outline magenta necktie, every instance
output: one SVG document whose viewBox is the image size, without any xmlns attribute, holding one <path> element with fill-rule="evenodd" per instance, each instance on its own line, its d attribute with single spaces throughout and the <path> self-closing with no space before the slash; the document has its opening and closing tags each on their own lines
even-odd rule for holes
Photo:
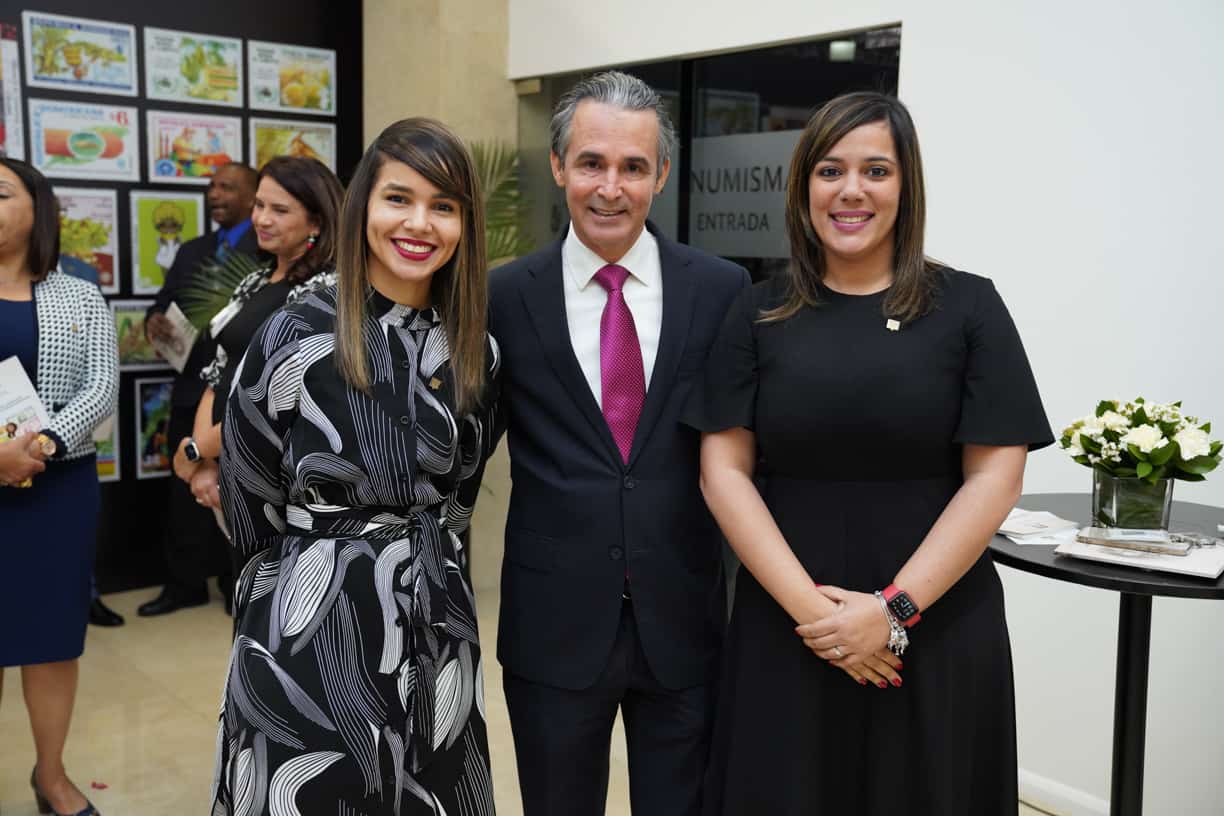
<svg viewBox="0 0 1224 816">
<path fill-rule="evenodd" d="M 645 398 L 644 369 L 640 346 L 632 314 L 624 300 L 623 287 L 629 273 L 625 268 L 614 264 L 604 265 L 593 277 L 609 294 L 602 314 L 600 326 L 600 348 L 602 411 L 624 461 L 628 462 L 635 432 Z"/>
</svg>

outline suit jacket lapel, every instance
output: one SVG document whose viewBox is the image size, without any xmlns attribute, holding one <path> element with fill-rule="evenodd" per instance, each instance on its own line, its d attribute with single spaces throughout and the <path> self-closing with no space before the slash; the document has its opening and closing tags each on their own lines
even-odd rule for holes
<svg viewBox="0 0 1224 816">
<path fill-rule="evenodd" d="M 681 254 L 679 246 L 658 233 L 652 224 L 648 224 L 658 244 L 662 274 L 662 292 L 663 300 L 659 344 L 648 390 L 635 434 L 628 465 L 632 467 L 658 421 L 674 385 L 677 369 L 686 341 L 695 303 L 695 277 L 690 267 L 691 259 Z"/>
<path fill-rule="evenodd" d="M 553 369 L 563 389 L 570 397 L 604 447 L 606 453 L 620 463 L 620 455 L 601 410 L 574 353 L 569 333 L 562 276 L 561 245 L 560 240 L 553 245 L 545 263 L 530 268 L 531 279 L 522 289 L 525 307 L 534 325 L 546 358 Z"/>
</svg>

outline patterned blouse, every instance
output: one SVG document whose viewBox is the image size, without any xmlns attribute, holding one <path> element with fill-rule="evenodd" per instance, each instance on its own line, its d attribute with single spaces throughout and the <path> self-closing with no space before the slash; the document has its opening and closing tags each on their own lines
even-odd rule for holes
<svg viewBox="0 0 1224 816">
<path fill-rule="evenodd" d="M 223 425 L 221 492 L 239 578 L 236 594 L 236 633 L 220 725 L 213 814 L 436 814 L 490 816 L 493 812 L 476 611 L 459 537 L 468 526 L 487 456 L 496 440 L 495 409 L 500 354 L 491 336 L 486 347 L 490 384 L 475 414 L 455 416 L 447 334 L 434 310 L 414 310 L 373 294 L 365 333 L 372 383 L 368 394 L 347 386 L 333 364 L 336 288 L 330 286 L 274 313 L 257 333 L 238 369 Z"/>
</svg>

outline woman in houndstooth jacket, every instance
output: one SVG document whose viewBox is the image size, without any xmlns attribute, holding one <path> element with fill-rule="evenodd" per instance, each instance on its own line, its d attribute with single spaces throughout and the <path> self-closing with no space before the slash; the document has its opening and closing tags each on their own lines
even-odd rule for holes
<svg viewBox="0 0 1224 816">
<path fill-rule="evenodd" d="M 20 445 L 26 457 L 39 460 L 46 469 L 35 474 L 29 487 L 0 487 L 0 517 L 3 521 L 0 556 L 0 679 L 5 666 L 22 666 L 22 684 L 37 752 L 37 765 L 31 780 L 42 813 L 88 815 L 97 813 L 67 776 L 61 759 L 76 691 L 79 657 L 83 651 L 99 501 L 92 431 L 115 410 L 118 385 L 118 356 L 113 319 L 98 287 L 54 270 L 59 252 L 58 208 L 49 182 L 26 162 L 0 157 L 0 360 L 16 356 L 36 388 L 50 418 L 48 426 L 0 445 Z M 13 474 L 0 469 L 0 475 L 11 480 Z"/>
</svg>

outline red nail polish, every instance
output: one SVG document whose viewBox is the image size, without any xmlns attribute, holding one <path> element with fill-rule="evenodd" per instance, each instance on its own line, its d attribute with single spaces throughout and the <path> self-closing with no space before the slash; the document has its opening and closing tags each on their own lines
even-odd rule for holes
<svg viewBox="0 0 1224 816">
<path fill-rule="evenodd" d="M 892 685 L 895 687 L 900 687 L 902 684 L 902 682 L 899 678 L 892 681 Z"/>
<path fill-rule="evenodd" d="M 899 671 L 902 670 L 904 666 L 901 662 L 898 662 L 898 663 L 895 669 Z"/>
<path fill-rule="evenodd" d="M 856 681 L 861 685 L 866 685 L 867 683 L 866 679 L 862 678 L 860 678 Z"/>
<path fill-rule="evenodd" d="M 818 588 L 823 586 L 823 584 L 818 583 L 814 583 L 815 587 L 817 587 Z"/>
<path fill-rule="evenodd" d="M 881 682 L 877 683 L 878 687 L 882 689 L 886 689 L 887 687 L 887 683 L 883 681 L 879 681 Z"/>
</svg>

